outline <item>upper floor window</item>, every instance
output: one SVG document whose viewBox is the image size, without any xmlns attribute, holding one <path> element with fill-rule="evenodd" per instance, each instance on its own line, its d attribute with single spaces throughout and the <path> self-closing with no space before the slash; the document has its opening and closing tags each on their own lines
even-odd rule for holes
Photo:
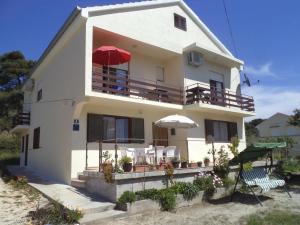
<svg viewBox="0 0 300 225">
<path fill-rule="evenodd" d="M 186 31 L 187 29 L 187 27 L 186 18 L 179 15 L 175 13 L 174 14 L 174 26 L 179 29 Z"/>
<path fill-rule="evenodd" d="M 40 101 L 42 98 L 42 89 L 39 89 L 37 93 L 37 101 Z"/>
</svg>

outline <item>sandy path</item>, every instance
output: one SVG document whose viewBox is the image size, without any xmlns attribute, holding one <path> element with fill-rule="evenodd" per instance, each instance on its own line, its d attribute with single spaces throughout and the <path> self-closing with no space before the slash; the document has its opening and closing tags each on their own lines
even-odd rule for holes
<svg viewBox="0 0 300 225">
<path fill-rule="evenodd" d="M 3 225 L 19 225 L 26 224 L 27 220 L 26 215 L 27 215 L 29 211 L 35 210 L 37 205 L 37 201 L 38 200 L 34 201 L 29 200 L 27 196 L 23 193 L 21 191 L 15 190 L 9 185 L 4 183 L 2 179 L 0 177 L 0 224 Z M 44 200 L 43 198 L 42 201 Z"/>
<path fill-rule="evenodd" d="M 235 202 L 234 203 L 230 202 L 226 199 L 202 205 L 179 209 L 176 213 L 162 212 L 145 215 L 137 215 L 111 222 L 105 225 L 112 225 L 116 224 L 125 225 L 135 224 L 144 225 L 163 225 L 167 224 L 180 225 L 230 225 L 245 224 L 245 219 L 248 215 L 274 209 L 279 209 L 293 211 L 300 213 L 300 189 L 298 186 L 292 193 L 293 199 L 289 198 L 286 193 L 279 191 L 273 191 L 266 194 L 272 198 L 267 199 L 263 202 L 264 206 L 262 207 L 256 204 L 251 197 L 245 199 L 245 201 Z"/>
</svg>

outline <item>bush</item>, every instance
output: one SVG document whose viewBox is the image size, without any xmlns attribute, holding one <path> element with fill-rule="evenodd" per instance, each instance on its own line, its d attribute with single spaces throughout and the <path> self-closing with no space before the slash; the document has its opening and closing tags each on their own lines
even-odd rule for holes
<svg viewBox="0 0 300 225">
<path fill-rule="evenodd" d="M 19 140 L 18 136 L 15 135 L 5 131 L 4 131 L 0 133 L 0 152 L 3 151 L 10 151 L 15 152 L 19 151 L 20 144 L 20 140 Z"/>
<path fill-rule="evenodd" d="M 214 184 L 213 176 L 211 175 L 205 175 L 207 174 L 199 176 L 194 180 L 193 184 L 197 187 L 198 191 L 204 191 L 205 195 L 208 197 L 212 196 L 215 191 L 216 188 Z"/>
<path fill-rule="evenodd" d="M 127 156 L 123 156 L 120 160 L 119 162 L 122 167 L 125 163 L 126 164 L 132 163 L 132 159 L 131 158 Z"/>
<path fill-rule="evenodd" d="M 159 198 L 159 191 L 156 189 L 146 189 L 148 190 L 140 191 L 139 191 L 135 193 L 138 199 L 140 200 L 149 199 L 154 200 L 158 200 Z"/>
<path fill-rule="evenodd" d="M 163 189 L 159 191 L 159 200 L 161 207 L 162 210 L 165 211 L 170 211 L 174 209 L 176 205 L 176 196 L 173 190 L 169 188 L 165 189 Z"/>
<path fill-rule="evenodd" d="M 228 177 L 226 177 L 222 179 L 223 185 L 226 189 L 230 187 L 235 184 L 235 181 L 232 179 Z"/>
<path fill-rule="evenodd" d="M 118 203 L 124 204 L 127 203 L 131 203 L 135 202 L 136 198 L 136 196 L 134 192 L 129 191 L 125 191 L 118 200 Z"/>
<path fill-rule="evenodd" d="M 281 171 L 284 172 L 290 172 L 288 173 L 296 172 L 300 172 L 300 161 L 296 159 L 291 159 L 284 161 L 282 165 L 281 166 Z"/>
<path fill-rule="evenodd" d="M 193 183 L 178 182 L 173 186 L 170 188 L 173 189 L 176 194 L 178 193 L 183 195 L 184 199 L 188 201 L 190 201 L 195 198 L 198 194 L 199 190 L 196 185 L 192 184 Z"/>
<path fill-rule="evenodd" d="M 46 207 L 37 209 L 38 210 L 29 212 L 29 215 L 33 221 L 33 224 L 71 224 L 78 223 L 79 220 L 83 217 L 83 213 L 77 209 L 71 210 L 73 209 L 68 209 L 58 202 L 53 202 L 47 205 Z"/>
</svg>

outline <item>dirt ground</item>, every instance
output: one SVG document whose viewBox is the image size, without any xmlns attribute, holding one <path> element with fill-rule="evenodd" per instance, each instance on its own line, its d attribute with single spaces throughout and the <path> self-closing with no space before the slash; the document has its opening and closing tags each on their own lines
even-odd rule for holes
<svg viewBox="0 0 300 225">
<path fill-rule="evenodd" d="M 294 184 L 290 191 L 292 198 L 288 197 L 287 193 L 280 190 L 274 190 L 263 194 L 265 195 L 259 197 L 263 202 L 263 208 L 255 201 L 251 195 L 245 195 L 237 194 L 234 198 L 233 202 L 230 202 L 230 198 L 226 197 L 221 199 L 212 201 L 203 205 L 183 208 L 179 209 L 175 212 L 162 212 L 145 215 L 135 215 L 128 218 L 111 221 L 105 225 L 129 225 L 133 224 L 146 225 L 163 225 L 167 224 L 180 225 L 233 225 L 244 224 L 247 217 L 252 214 L 258 214 L 265 211 L 278 210 L 283 210 L 300 213 L 300 186 L 295 186 Z"/>
<path fill-rule="evenodd" d="M 13 189 L 11 185 L 5 184 L 0 177 L 0 225 L 18 225 L 29 224 L 28 219 L 26 216 L 30 210 L 31 211 L 36 210 L 38 205 L 46 204 L 47 200 L 42 197 L 38 199 L 33 200 L 28 198 L 23 192 Z"/>
</svg>

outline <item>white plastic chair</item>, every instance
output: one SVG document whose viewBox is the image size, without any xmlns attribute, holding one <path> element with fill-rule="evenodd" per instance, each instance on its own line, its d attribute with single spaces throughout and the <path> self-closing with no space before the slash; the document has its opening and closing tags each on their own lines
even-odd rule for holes
<svg viewBox="0 0 300 225">
<path fill-rule="evenodd" d="M 177 155 L 175 155 L 176 147 L 177 146 L 167 146 L 165 149 L 166 157 L 168 161 L 169 161 Z"/>
<path fill-rule="evenodd" d="M 164 159 L 164 155 L 165 147 L 163 146 L 156 146 L 156 151 L 157 163 L 158 163 L 162 160 Z"/>
<path fill-rule="evenodd" d="M 145 161 L 146 156 L 145 152 L 145 148 L 135 148 L 134 157 L 135 160 L 135 164 L 140 163 L 146 162 Z"/>
</svg>

